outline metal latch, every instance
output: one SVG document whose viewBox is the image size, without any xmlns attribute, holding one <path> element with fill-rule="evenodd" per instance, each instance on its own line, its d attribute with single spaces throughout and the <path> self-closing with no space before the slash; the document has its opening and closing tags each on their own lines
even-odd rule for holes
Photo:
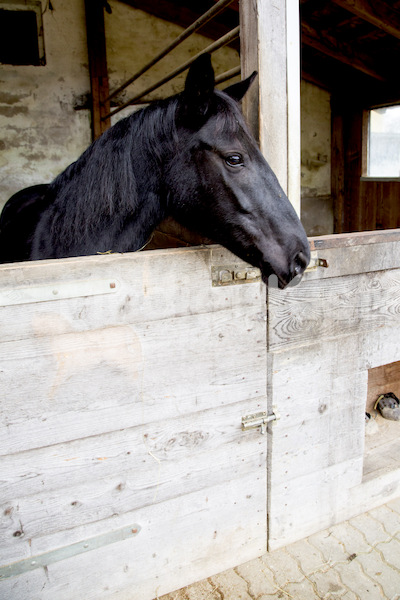
<svg viewBox="0 0 400 600">
<path fill-rule="evenodd" d="M 265 412 L 261 412 L 254 414 L 247 415 L 242 418 L 242 430 L 245 431 L 259 427 L 261 428 L 260 430 L 261 434 L 266 434 L 267 424 L 270 422 L 279 420 L 280 416 L 274 407 L 274 411 L 269 415 Z"/>
<path fill-rule="evenodd" d="M 310 271 L 314 270 L 318 267 L 328 268 L 330 266 L 329 265 L 326 259 L 311 256 L 311 259 L 306 271 Z"/>
<path fill-rule="evenodd" d="M 233 265 L 211 266 L 212 286 L 222 286 L 242 284 L 257 282 L 261 281 L 261 272 L 258 268 L 247 265 L 242 266 L 231 264 Z"/>
</svg>

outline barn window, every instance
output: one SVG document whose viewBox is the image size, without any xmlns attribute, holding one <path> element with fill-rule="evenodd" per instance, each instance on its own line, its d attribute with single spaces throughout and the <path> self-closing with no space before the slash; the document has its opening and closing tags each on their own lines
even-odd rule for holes
<svg viewBox="0 0 400 600">
<path fill-rule="evenodd" d="M 386 107 L 370 110 L 368 114 L 367 170 L 366 176 L 374 178 L 400 178 L 400 105 Z"/>
<path fill-rule="evenodd" d="M 5 2 L 0 0 L 0 63 L 16 65 L 45 65 L 45 60 L 43 30 L 42 20 L 41 3 L 39 0 L 8 0 Z"/>
</svg>

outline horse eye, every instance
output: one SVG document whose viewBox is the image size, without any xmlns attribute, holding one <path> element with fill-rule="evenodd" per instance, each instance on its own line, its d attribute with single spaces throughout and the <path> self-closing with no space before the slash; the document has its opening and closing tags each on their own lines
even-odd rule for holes
<svg viewBox="0 0 400 600">
<path fill-rule="evenodd" d="M 233 167 L 242 166 L 243 164 L 243 157 L 239 154 L 233 154 L 226 157 L 225 156 L 225 161 L 227 165 Z"/>
</svg>

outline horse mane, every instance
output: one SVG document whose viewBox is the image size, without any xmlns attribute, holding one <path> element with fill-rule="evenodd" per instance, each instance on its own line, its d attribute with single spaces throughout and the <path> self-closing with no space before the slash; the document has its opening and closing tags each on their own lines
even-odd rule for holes
<svg viewBox="0 0 400 600">
<path fill-rule="evenodd" d="M 65 249 L 76 246 L 81 239 L 98 240 L 98 231 L 109 232 L 110 237 L 115 232 L 126 230 L 127 223 L 135 222 L 139 213 L 143 228 L 161 220 L 166 216 L 166 207 L 169 200 L 163 191 L 164 169 L 168 168 L 169 160 L 175 156 L 179 147 L 179 128 L 191 128 L 190 120 L 180 118 L 186 102 L 181 93 L 137 111 L 114 125 L 99 138 L 73 163 L 50 184 L 48 192 L 49 207 L 39 225 L 38 230 L 46 231 L 46 237 Z M 237 103 L 224 93 L 215 90 L 207 112 L 202 118 L 204 123 L 211 115 L 215 118 L 216 136 L 223 132 L 242 137 L 245 124 Z M 132 240 L 133 247 L 144 243 L 144 239 Z M 192 124 L 195 129 L 202 125 L 195 119 Z M 151 230 L 143 234 L 149 235 Z"/>
<path fill-rule="evenodd" d="M 175 119 L 178 103 L 177 97 L 171 97 L 135 112 L 117 123 L 91 144 L 85 152 L 50 184 L 48 194 L 57 209 L 54 213 L 53 232 L 58 233 L 57 221 L 62 221 L 66 237 L 74 238 L 76 234 L 82 236 L 82 227 L 88 222 L 93 229 L 106 218 L 120 218 L 128 213 L 132 214 L 139 207 L 141 199 L 154 192 L 154 187 L 161 181 L 160 172 L 162 157 L 166 149 L 172 149 L 177 137 Z M 65 232 L 65 226 L 68 222 L 70 232 Z M 145 170 L 136 167 L 145 165 Z"/>
</svg>

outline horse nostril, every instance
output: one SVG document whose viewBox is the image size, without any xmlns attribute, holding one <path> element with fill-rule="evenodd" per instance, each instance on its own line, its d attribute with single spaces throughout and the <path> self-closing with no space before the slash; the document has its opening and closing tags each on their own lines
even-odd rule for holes
<svg viewBox="0 0 400 600">
<path fill-rule="evenodd" d="M 305 269 L 307 267 L 308 261 L 304 254 L 300 251 L 296 256 L 294 260 L 294 272 L 295 276 L 296 276 L 302 273 Z"/>
</svg>

